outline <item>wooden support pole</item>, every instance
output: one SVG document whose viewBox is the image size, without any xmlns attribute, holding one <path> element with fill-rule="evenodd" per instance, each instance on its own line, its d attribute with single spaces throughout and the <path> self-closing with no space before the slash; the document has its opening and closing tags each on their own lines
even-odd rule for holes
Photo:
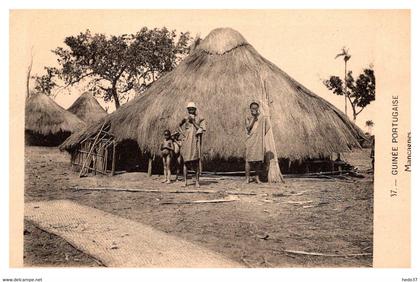
<svg viewBox="0 0 420 282">
<path fill-rule="evenodd" d="M 333 172 L 334 170 L 334 159 L 332 155 L 331 155 L 329 159 L 330 163 L 330 171 Z"/>
<path fill-rule="evenodd" d="M 116 144 L 114 140 L 113 144 L 112 159 L 112 163 L 111 176 L 115 175 L 115 171 L 116 157 Z"/>
<path fill-rule="evenodd" d="M 148 163 L 148 176 L 151 177 L 152 175 L 152 164 L 153 160 L 151 156 L 149 156 Z"/>
<path fill-rule="evenodd" d="M 76 155 L 74 150 L 71 154 L 70 161 L 71 167 L 73 167 L 74 160 Z"/>
<path fill-rule="evenodd" d="M 107 171 L 107 167 L 108 168 L 107 164 L 108 158 L 108 150 L 106 146 L 104 149 L 104 158 L 103 163 L 102 170 L 106 175 Z"/>
<path fill-rule="evenodd" d="M 98 155 L 94 155 L 93 158 L 93 171 L 94 175 L 96 175 L 97 167 L 97 161 Z"/>
<path fill-rule="evenodd" d="M 201 176 L 203 170 L 202 163 L 202 151 L 201 153 L 202 145 L 202 135 L 200 135 L 202 134 L 198 135 L 198 157 L 199 155 L 198 165 L 199 175 Z"/>
</svg>

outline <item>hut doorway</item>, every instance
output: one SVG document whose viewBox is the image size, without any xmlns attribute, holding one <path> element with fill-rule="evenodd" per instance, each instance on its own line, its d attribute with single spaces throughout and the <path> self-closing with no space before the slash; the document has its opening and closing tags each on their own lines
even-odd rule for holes
<svg viewBox="0 0 420 282">
<path fill-rule="evenodd" d="M 127 172 L 140 171 L 146 169 L 147 165 L 145 161 L 143 160 L 141 152 L 137 142 L 133 140 L 125 140 L 117 144 L 116 149 L 116 170 L 119 171 L 129 171 Z"/>
</svg>

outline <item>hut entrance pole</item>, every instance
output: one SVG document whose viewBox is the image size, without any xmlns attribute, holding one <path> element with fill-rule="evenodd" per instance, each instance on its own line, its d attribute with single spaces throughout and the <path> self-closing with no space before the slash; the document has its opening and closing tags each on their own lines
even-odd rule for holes
<svg viewBox="0 0 420 282">
<path fill-rule="evenodd" d="M 153 160 L 152 156 L 153 155 L 149 154 L 148 163 L 148 176 L 150 177 L 152 176 Z"/>
<path fill-rule="evenodd" d="M 113 140 L 113 144 L 112 159 L 111 176 L 115 175 L 116 159 L 116 142 L 114 141 Z"/>
<path fill-rule="evenodd" d="M 198 143 L 199 141 L 198 148 L 198 153 L 199 157 L 198 164 L 199 175 L 201 175 L 203 170 L 202 163 L 202 154 L 201 150 L 202 144 L 202 137 L 201 133 L 198 137 Z"/>
</svg>

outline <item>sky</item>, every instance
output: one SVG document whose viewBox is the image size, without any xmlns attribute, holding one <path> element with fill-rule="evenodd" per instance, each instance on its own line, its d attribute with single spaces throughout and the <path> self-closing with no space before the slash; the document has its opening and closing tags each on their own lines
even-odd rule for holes
<svg viewBox="0 0 420 282">
<path fill-rule="evenodd" d="M 63 40 L 66 36 L 75 35 L 88 29 L 93 33 L 117 34 L 134 33 L 144 26 L 151 28 L 164 26 L 179 31 L 188 31 L 194 36 L 198 34 L 203 38 L 213 29 L 219 27 L 230 27 L 240 32 L 251 45 L 262 55 L 311 90 L 344 111 L 344 97 L 333 95 L 321 82 L 331 75 L 344 76 L 344 64 L 342 58 L 334 59 L 344 45 L 348 48 L 351 55 L 348 67 L 356 76 L 366 67 L 373 65 L 375 69 L 380 60 L 384 58 L 384 46 L 390 42 L 398 40 L 399 32 L 398 26 L 407 18 L 405 11 L 354 10 L 205 10 L 25 10 L 11 12 L 11 43 L 21 54 L 21 63 L 27 66 L 33 54 L 33 74 L 43 74 L 43 66 L 56 66 L 56 57 L 50 51 L 59 46 L 64 46 Z M 59 92 L 55 98 L 56 102 L 65 108 L 69 107 L 80 94 L 80 89 Z M 357 124 L 365 131 L 365 120 L 375 120 L 375 111 L 379 110 L 373 101 L 357 118 Z M 114 106 L 100 101 L 103 106 L 109 107 L 109 111 L 114 110 Z"/>
</svg>

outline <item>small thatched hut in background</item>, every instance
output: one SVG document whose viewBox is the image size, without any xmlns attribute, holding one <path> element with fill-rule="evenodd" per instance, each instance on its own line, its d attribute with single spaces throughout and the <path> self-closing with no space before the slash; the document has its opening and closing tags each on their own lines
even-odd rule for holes
<svg viewBox="0 0 420 282">
<path fill-rule="evenodd" d="M 259 54 L 244 38 L 239 32 L 229 28 L 218 28 L 211 32 L 176 69 L 160 78 L 141 96 L 122 106 L 103 120 L 117 144 L 116 165 L 121 169 L 141 161 L 140 156 L 145 152 L 150 155 L 159 154 L 159 145 L 162 140 L 162 134 L 165 129 L 175 130 L 182 118 L 186 116 L 186 103 L 193 100 L 198 107 L 199 114 L 207 119 L 208 129 L 203 138 L 204 170 L 211 168 L 209 160 L 222 160 L 240 163 L 245 154 L 245 138 L 244 119 L 249 113 L 249 104 L 253 101 L 268 100 L 275 144 L 278 156 L 290 163 L 310 158 L 324 158 L 336 153 L 348 152 L 355 148 L 360 148 L 358 138 L 364 139 L 363 132 L 338 109 L 330 103 L 316 95 Z M 76 154 L 83 140 L 97 134 L 104 122 L 101 122 L 71 136 L 60 148 Z"/>
<path fill-rule="evenodd" d="M 44 146 L 57 146 L 60 144 L 74 132 L 82 129 L 86 124 L 76 116 L 60 106 L 49 97 L 40 93 L 36 93 L 29 96 L 26 101 L 25 108 L 25 142 L 27 145 Z"/>
<path fill-rule="evenodd" d="M 77 98 L 73 104 L 68 108 L 68 111 L 76 115 L 87 124 L 91 124 L 96 122 L 102 118 L 107 115 L 107 113 L 98 102 L 90 92 L 85 92 Z"/>
</svg>

